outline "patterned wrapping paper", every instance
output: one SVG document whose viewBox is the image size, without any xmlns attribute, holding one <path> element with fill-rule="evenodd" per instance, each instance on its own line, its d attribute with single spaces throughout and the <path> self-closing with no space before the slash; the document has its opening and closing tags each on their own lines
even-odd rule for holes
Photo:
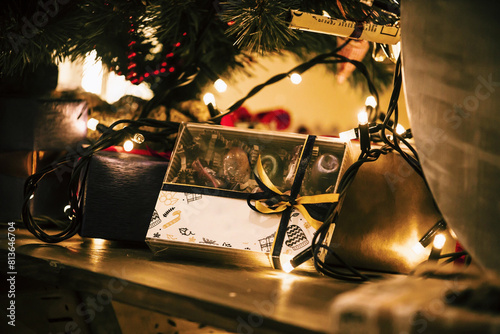
<svg viewBox="0 0 500 334">
<path fill-rule="evenodd" d="M 270 252 L 276 230 L 281 214 L 263 215 L 250 209 L 245 200 L 190 193 L 184 193 L 168 191 L 161 191 L 147 234 L 148 238 L 171 241 L 231 248 L 262 252 Z M 300 214 L 294 210 L 290 219 L 283 250 L 283 254 L 294 255 L 310 245 L 315 231 Z"/>
<path fill-rule="evenodd" d="M 181 128 L 170 166 L 152 216 L 146 238 L 147 245 L 157 254 L 174 249 L 207 251 L 207 246 L 211 249 L 225 251 L 257 252 L 266 255 L 271 251 L 275 235 L 281 219 L 281 214 L 263 214 L 252 210 L 247 203 L 248 192 L 215 189 L 203 186 L 177 182 L 175 177 L 186 163 L 185 147 L 196 140 L 196 136 L 206 130 L 215 131 L 232 140 L 239 138 L 247 143 L 262 143 L 261 146 L 268 145 L 279 147 L 302 144 L 306 136 L 302 135 L 257 131 L 193 124 L 188 124 Z M 285 258 L 291 258 L 311 245 L 315 230 L 297 209 L 292 209 L 281 253 Z M 341 161 L 339 177 L 352 162 L 351 150 L 349 145 L 335 138 L 322 138 L 317 140 L 317 144 L 324 150 L 337 152 Z"/>
</svg>

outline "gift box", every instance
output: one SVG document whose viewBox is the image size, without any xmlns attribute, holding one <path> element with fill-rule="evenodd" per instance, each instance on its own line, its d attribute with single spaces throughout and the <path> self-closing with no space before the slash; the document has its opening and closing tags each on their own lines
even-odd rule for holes
<svg viewBox="0 0 500 334">
<path fill-rule="evenodd" d="M 162 158 L 144 155 L 102 151 L 93 155 L 90 161 L 86 178 L 82 224 L 79 234 L 84 237 L 98 238 L 121 241 L 144 242 L 150 219 L 150 215 L 153 210 L 159 189 L 168 166 L 168 161 Z"/>
<path fill-rule="evenodd" d="M 356 268 L 378 271 L 408 274 L 419 264 L 428 259 L 432 247 L 420 248 L 419 241 L 442 217 L 423 178 L 412 169 L 399 153 L 391 152 L 386 155 L 379 156 L 379 160 L 362 165 L 347 192 L 336 223 L 331 227 L 324 241 L 345 261 Z M 443 254 L 454 252 L 456 243 L 447 231 L 441 231 L 448 239 L 442 250 Z M 341 265 L 331 253 L 320 251 L 320 259 L 331 265 Z"/>
<path fill-rule="evenodd" d="M 332 138 L 194 124 L 185 124 L 180 129 L 176 145 L 150 223 L 146 237 L 146 241 L 155 254 L 184 253 L 188 251 L 195 256 L 235 260 L 238 255 L 243 259 L 255 259 L 259 262 L 271 260 L 273 267 L 280 268 L 282 263 L 309 247 L 315 232 L 328 210 L 338 197 L 335 191 L 342 174 L 353 161 L 350 146 L 339 139 Z"/>
</svg>

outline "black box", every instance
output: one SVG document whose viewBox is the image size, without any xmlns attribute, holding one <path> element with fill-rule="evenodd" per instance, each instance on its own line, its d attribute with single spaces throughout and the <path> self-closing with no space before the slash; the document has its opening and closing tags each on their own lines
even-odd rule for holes
<svg viewBox="0 0 500 334">
<path fill-rule="evenodd" d="M 101 238 L 111 240 L 134 241 L 144 242 L 146 234 L 156 202 L 168 165 L 168 161 L 155 157 L 113 152 L 99 152 L 92 157 L 90 162 L 87 176 L 83 212 L 83 218 L 80 235 L 84 237 Z"/>
</svg>

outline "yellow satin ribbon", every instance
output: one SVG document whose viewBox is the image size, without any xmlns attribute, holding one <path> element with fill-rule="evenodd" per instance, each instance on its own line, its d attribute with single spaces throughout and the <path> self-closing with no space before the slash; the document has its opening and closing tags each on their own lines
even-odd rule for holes
<svg viewBox="0 0 500 334">
<path fill-rule="evenodd" d="M 305 204 L 333 203 L 337 202 L 339 198 L 339 194 L 336 193 L 332 194 L 324 194 L 309 196 L 297 196 L 294 206 L 303 216 L 309 224 L 317 230 L 317 229 L 324 223 L 311 217 L 304 205 Z M 288 207 L 292 205 L 289 201 L 280 201 L 275 208 L 269 208 L 265 203 L 266 199 L 255 200 L 255 208 L 262 213 L 279 213 L 283 211 Z M 263 168 L 260 155 L 259 155 L 256 166 L 258 176 L 262 183 L 268 187 L 272 191 L 279 195 L 286 195 L 276 187 L 269 178 Z"/>
</svg>

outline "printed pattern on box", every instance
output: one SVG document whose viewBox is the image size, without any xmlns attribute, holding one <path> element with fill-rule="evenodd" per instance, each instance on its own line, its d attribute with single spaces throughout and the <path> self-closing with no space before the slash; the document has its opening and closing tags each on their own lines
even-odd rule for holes
<svg viewBox="0 0 500 334">
<path fill-rule="evenodd" d="M 182 242 L 263 252 L 270 252 L 277 226 L 280 220 L 280 214 L 265 215 L 252 211 L 244 200 L 214 196 L 166 191 L 161 191 L 146 237 L 171 241 Z M 307 222 L 300 213 L 294 210 L 291 216 L 283 250 L 284 254 L 294 255 L 310 245 L 315 231 Z M 210 224 L 211 220 L 215 220 L 216 224 Z"/>
</svg>

